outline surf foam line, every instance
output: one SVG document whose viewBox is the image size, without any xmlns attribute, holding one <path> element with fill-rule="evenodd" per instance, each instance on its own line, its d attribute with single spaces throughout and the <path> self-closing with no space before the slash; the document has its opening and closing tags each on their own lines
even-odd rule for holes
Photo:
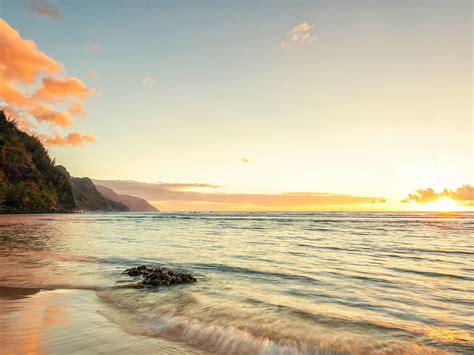
<svg viewBox="0 0 474 355">
<path fill-rule="evenodd" d="M 265 317 L 251 317 L 246 320 L 233 319 L 217 308 L 192 303 L 193 314 L 186 314 L 191 310 L 183 304 L 170 304 L 169 299 L 154 300 L 141 298 L 137 300 L 128 293 L 112 294 L 107 291 L 99 293 L 99 298 L 105 302 L 106 308 L 98 310 L 101 314 L 113 322 L 118 324 L 127 332 L 138 335 L 162 338 L 183 343 L 210 352 L 222 354 L 291 354 L 325 355 L 334 354 L 388 354 L 399 353 L 422 354 L 445 354 L 444 351 L 415 342 L 390 338 L 369 336 L 318 326 L 309 328 L 303 327 L 286 332 L 285 320 Z M 208 315 L 206 320 L 199 319 L 201 314 L 213 312 L 213 318 Z"/>
</svg>

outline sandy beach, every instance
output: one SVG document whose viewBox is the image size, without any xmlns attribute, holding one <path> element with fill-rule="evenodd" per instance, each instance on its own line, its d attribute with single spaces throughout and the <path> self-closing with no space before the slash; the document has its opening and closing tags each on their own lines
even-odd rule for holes
<svg viewBox="0 0 474 355">
<path fill-rule="evenodd" d="M 1 330 L 0 335 L 1 353 L 6 355 L 13 354 L 110 354 L 174 353 L 182 351 L 192 354 L 201 354 L 198 350 L 187 347 L 183 344 L 175 344 L 161 339 L 129 334 L 100 314 L 100 308 L 95 292 L 86 290 L 44 290 L 38 289 L 0 286 L 0 320 Z"/>
</svg>

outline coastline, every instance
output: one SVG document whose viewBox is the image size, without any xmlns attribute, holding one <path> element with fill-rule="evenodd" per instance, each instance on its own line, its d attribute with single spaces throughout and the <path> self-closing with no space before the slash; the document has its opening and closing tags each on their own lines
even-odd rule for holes
<svg viewBox="0 0 474 355">
<path fill-rule="evenodd" d="M 0 215 L 29 215 L 48 214 L 76 214 L 85 212 L 83 211 L 53 211 L 47 210 L 41 211 L 33 210 L 29 210 L 27 211 L 10 211 L 4 212 L 6 211 L 0 211 Z"/>
</svg>

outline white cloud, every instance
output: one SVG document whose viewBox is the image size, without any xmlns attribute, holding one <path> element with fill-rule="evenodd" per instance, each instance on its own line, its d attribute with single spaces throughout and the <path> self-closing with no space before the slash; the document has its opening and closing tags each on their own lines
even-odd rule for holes
<svg viewBox="0 0 474 355">
<path fill-rule="evenodd" d="M 310 32 L 313 26 L 305 22 L 295 26 L 287 32 L 287 38 L 283 41 L 280 42 L 281 48 L 285 49 L 289 48 L 293 46 L 308 46 L 319 39 L 316 36 Z"/>
</svg>

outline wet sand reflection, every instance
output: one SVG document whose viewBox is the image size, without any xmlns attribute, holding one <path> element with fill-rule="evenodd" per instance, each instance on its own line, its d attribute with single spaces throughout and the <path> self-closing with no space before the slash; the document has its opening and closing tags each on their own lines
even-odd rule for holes
<svg viewBox="0 0 474 355">
<path fill-rule="evenodd" d="M 1 355 L 62 353 L 67 354 L 76 352 L 85 353 L 106 353 L 121 354 L 144 353 L 183 353 L 198 354 L 202 353 L 183 344 L 168 342 L 160 339 L 146 338 L 135 336 L 128 334 L 102 316 L 97 311 L 97 298 L 95 292 L 80 290 L 55 290 L 47 291 L 36 289 L 27 289 L 8 287 L 0 287 L 0 351 Z"/>
</svg>

